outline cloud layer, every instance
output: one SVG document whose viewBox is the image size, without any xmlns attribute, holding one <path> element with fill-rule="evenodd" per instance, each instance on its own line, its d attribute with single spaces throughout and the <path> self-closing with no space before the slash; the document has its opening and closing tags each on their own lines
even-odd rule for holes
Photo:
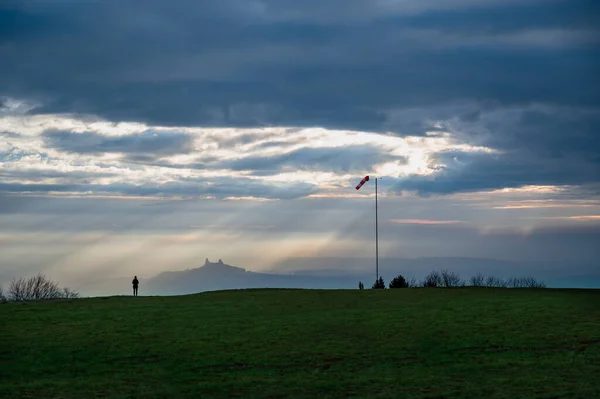
<svg viewBox="0 0 600 399">
<path fill-rule="evenodd" d="M 456 1 L 444 6 L 438 2 L 321 0 L 301 2 L 260 1 L 208 2 L 183 1 L 176 8 L 159 1 L 124 3 L 111 0 L 100 2 L 73 2 L 53 1 L 22 4 L 11 2 L 1 10 L 3 45 L 0 49 L 2 79 L 0 91 L 11 97 L 36 99 L 40 103 L 34 112 L 72 112 L 96 114 L 114 121 L 140 121 L 155 125 L 233 126 L 244 127 L 261 125 L 312 126 L 358 130 L 397 129 L 386 113 L 417 105 L 422 107 L 465 99 L 478 99 L 512 105 L 537 102 L 565 105 L 598 105 L 599 91 L 588 83 L 598 65 L 598 5 L 589 0 L 511 1 Z"/>
<path fill-rule="evenodd" d="M 375 141 L 358 144 L 346 141 L 344 146 L 312 148 L 313 143 L 281 149 L 282 135 L 268 136 L 250 129 L 284 126 L 289 130 L 318 127 L 334 132 L 344 131 L 384 133 L 400 137 L 429 137 L 434 132 L 450 135 L 454 142 L 493 149 L 494 154 L 447 149 L 421 160 L 427 164 L 417 169 L 382 168 L 399 181 L 395 190 L 415 190 L 424 194 L 482 190 L 529 185 L 586 185 L 598 182 L 599 170 L 597 126 L 600 118 L 600 92 L 593 82 L 600 60 L 597 50 L 599 5 L 590 0 L 458 1 L 447 3 L 428 1 L 348 1 L 326 0 L 297 2 L 272 0 L 181 2 L 176 8 L 159 1 L 123 3 L 113 0 L 98 2 L 5 2 L 0 8 L 0 77 L 1 115 L 73 115 L 116 123 L 128 122 L 145 126 L 127 134 L 107 136 L 90 126 L 77 130 L 57 124 L 42 131 L 43 146 L 36 155 L 16 147 L 2 160 L 38 156 L 48 164 L 55 158 L 43 148 L 83 157 L 98 156 L 104 166 L 113 161 L 129 162 L 129 170 L 158 166 L 183 169 L 232 171 L 250 177 L 268 177 L 291 172 L 323 172 L 337 174 L 342 181 L 350 174 L 376 173 L 386 162 L 411 165 L 410 156 L 381 149 Z M 245 149 L 244 157 L 216 158 L 207 147 L 216 143 L 219 148 Z M 208 144 L 188 133 L 187 128 L 223 129 Z M 15 141 L 24 132 L 3 118 L 2 139 Z"/>
<path fill-rule="evenodd" d="M 488 148 L 464 144 L 446 135 L 436 135 L 429 137 L 399 137 L 360 132 L 278 128 L 246 129 L 166 128 L 139 125 L 116 126 L 110 123 L 95 120 L 75 119 L 63 116 L 13 116 L 4 116 L 6 141 L 0 144 L 1 177 L 0 192 L 63 195 L 106 195 L 180 197 L 212 196 L 217 198 L 248 197 L 275 199 L 293 198 L 317 194 L 350 195 L 357 179 L 374 172 L 396 176 L 433 173 L 425 162 L 440 151 L 489 152 Z"/>
</svg>

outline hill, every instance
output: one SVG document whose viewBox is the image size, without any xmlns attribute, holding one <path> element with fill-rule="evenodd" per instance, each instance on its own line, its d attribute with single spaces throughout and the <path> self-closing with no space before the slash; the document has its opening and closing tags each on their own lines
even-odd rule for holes
<svg viewBox="0 0 600 399">
<path fill-rule="evenodd" d="M 373 259 L 315 258 L 286 260 L 277 265 L 271 272 L 264 273 L 248 271 L 242 268 L 226 264 L 220 259 L 216 262 L 210 262 L 207 258 L 203 266 L 181 271 L 163 272 L 144 281 L 142 286 L 145 293 L 151 295 L 176 295 L 230 289 L 265 288 L 355 289 L 361 280 L 369 288 L 375 279 L 374 270 L 364 271 L 364 265 L 372 263 Z M 386 282 L 399 274 L 409 277 L 423 278 L 429 271 L 447 269 L 456 272 L 466 279 L 479 272 L 504 278 L 515 276 L 521 277 L 529 275 L 544 276 L 543 281 L 553 288 L 580 287 L 589 288 L 598 287 L 599 272 L 587 265 L 581 265 L 579 277 L 569 266 L 558 263 L 536 262 L 514 262 L 489 259 L 467 258 L 418 258 L 414 259 L 382 258 L 380 271 Z"/>
<path fill-rule="evenodd" d="M 207 258 L 202 266 L 176 271 L 165 271 L 156 275 L 146 274 L 141 270 L 135 273 L 141 280 L 141 292 L 145 295 L 177 295 L 228 289 L 265 288 L 344 289 L 356 289 L 360 280 L 369 288 L 375 280 L 374 258 L 306 258 L 288 258 L 277 263 L 269 270 L 261 272 L 249 271 L 244 268 L 230 265 L 222 261 L 210 262 Z M 380 262 L 380 273 L 387 283 L 400 273 L 408 278 L 421 279 L 431 271 L 447 269 L 460 275 L 465 280 L 478 273 L 504 278 L 533 276 L 551 288 L 600 288 L 600 272 L 596 264 L 563 262 L 519 262 L 480 258 L 391 258 L 381 257 Z M 86 296 L 97 296 L 130 294 L 132 275 L 117 277 L 104 276 L 70 282 L 66 284 Z"/>
<path fill-rule="evenodd" d="M 495 276 L 503 278 L 533 276 L 537 279 L 542 280 L 551 288 L 600 288 L 600 270 L 595 262 L 557 261 L 513 261 L 488 258 L 464 257 L 428 257 L 414 258 L 380 257 L 379 262 L 380 274 L 388 281 L 399 274 L 420 279 L 433 270 L 441 270 L 446 269 L 459 274 L 466 279 L 478 273 Z M 374 258 L 337 258 L 333 257 L 325 258 L 315 257 L 313 258 L 291 258 L 280 261 L 272 269 L 273 273 L 289 272 L 298 275 L 326 275 L 329 279 L 334 280 L 339 276 L 346 276 L 353 275 L 370 283 L 374 280 Z"/>
<path fill-rule="evenodd" d="M 356 288 L 360 277 L 359 275 L 335 275 L 335 278 L 330 278 L 326 275 L 261 273 L 248 271 L 242 268 L 226 264 L 220 259 L 216 262 L 210 262 L 207 258 L 203 266 L 186 270 L 165 272 L 159 274 L 144 281 L 143 288 L 145 292 L 151 295 L 172 295 L 187 294 L 205 291 L 213 291 L 229 289 L 268 288 L 326 288 L 331 289 Z"/>
<path fill-rule="evenodd" d="M 465 398 L 585 398 L 600 397 L 600 308 L 600 291 L 590 290 L 467 289 L 337 290 L 239 290 L 166 297 L 109 297 L 54 302 L 0 305 L 3 337 L 0 347 L 0 397 L 121 398 L 135 397 L 154 398 L 248 398 L 252 397 L 323 398 L 357 397 L 408 398 L 460 397 Z"/>
</svg>

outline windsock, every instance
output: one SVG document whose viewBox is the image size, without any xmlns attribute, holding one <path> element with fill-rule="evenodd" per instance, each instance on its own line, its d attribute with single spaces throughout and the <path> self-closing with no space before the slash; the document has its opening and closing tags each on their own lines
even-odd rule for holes
<svg viewBox="0 0 600 399">
<path fill-rule="evenodd" d="M 365 182 L 369 181 L 369 175 L 368 175 L 364 177 L 361 181 L 356 187 L 356 190 L 359 190 Z"/>
</svg>

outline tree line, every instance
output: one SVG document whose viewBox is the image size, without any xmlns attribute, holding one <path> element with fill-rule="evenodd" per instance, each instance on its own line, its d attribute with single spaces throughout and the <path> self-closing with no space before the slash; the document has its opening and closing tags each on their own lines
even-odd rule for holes
<svg viewBox="0 0 600 399">
<path fill-rule="evenodd" d="M 463 280 L 457 273 L 446 270 L 440 272 L 436 271 L 431 272 L 421 280 L 413 278 L 407 280 L 404 276 L 400 275 L 393 278 L 390 282 L 388 288 L 392 289 L 397 288 L 411 288 L 422 287 L 443 288 L 466 287 L 510 288 L 546 288 L 546 285 L 533 277 L 510 277 L 506 279 L 494 276 L 485 276 L 479 273 L 468 280 Z M 372 289 L 385 289 L 386 287 L 383 277 L 379 277 L 372 285 Z M 359 281 L 359 289 L 364 289 L 364 284 Z"/>
<path fill-rule="evenodd" d="M 43 274 L 39 273 L 38 275 L 26 278 L 24 277 L 17 279 L 13 278 L 9 285 L 5 294 L 0 284 L 0 302 L 15 301 L 36 301 L 54 299 L 74 299 L 80 297 L 79 293 L 67 287 L 61 288 L 58 283 L 50 279 Z"/>
</svg>

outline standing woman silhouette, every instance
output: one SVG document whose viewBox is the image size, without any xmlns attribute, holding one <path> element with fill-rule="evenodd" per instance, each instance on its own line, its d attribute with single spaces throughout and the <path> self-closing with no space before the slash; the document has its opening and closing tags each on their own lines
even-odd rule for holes
<svg viewBox="0 0 600 399">
<path fill-rule="evenodd" d="M 133 295 L 136 296 L 137 296 L 138 292 L 139 279 L 138 281 L 137 276 L 134 276 L 134 278 L 132 282 L 133 288 Z"/>
</svg>

